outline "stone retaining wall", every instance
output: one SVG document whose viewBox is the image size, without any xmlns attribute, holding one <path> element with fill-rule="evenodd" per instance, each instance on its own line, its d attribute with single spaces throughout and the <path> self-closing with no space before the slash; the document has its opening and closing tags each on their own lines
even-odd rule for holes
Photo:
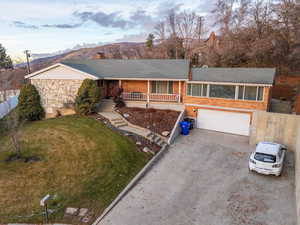
<svg viewBox="0 0 300 225">
<path fill-rule="evenodd" d="M 56 109 L 61 108 L 72 107 L 73 104 L 78 91 L 83 81 L 84 80 L 64 80 L 52 79 L 32 79 L 31 82 L 37 89 L 40 95 L 42 105 L 47 113 L 54 113 Z"/>
</svg>

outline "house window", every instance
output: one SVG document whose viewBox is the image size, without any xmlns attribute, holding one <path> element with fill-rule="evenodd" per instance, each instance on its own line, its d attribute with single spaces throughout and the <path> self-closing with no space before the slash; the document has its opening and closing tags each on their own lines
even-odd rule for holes
<svg viewBox="0 0 300 225">
<path fill-rule="evenodd" d="M 209 97 L 222 98 L 235 99 L 235 89 L 236 89 L 234 85 L 214 85 L 210 84 L 209 91 Z"/>
<path fill-rule="evenodd" d="M 238 99 L 245 100 L 262 101 L 263 99 L 263 92 L 264 88 L 263 87 L 251 86 L 239 86 L 238 91 Z"/>
<path fill-rule="evenodd" d="M 206 97 L 207 95 L 207 84 L 188 84 L 187 87 L 187 95 L 191 96 L 195 96 Z"/>
<path fill-rule="evenodd" d="M 173 94 L 173 82 L 171 81 L 152 81 L 151 84 L 151 93 L 164 94 Z"/>
</svg>

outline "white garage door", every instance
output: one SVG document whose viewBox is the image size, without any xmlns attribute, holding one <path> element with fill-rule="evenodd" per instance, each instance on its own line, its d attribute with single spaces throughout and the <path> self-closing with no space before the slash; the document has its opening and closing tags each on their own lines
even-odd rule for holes
<svg viewBox="0 0 300 225">
<path fill-rule="evenodd" d="M 243 113 L 229 112 L 213 110 L 199 109 L 198 112 L 197 123 L 197 127 L 199 128 L 234 134 L 249 136 L 250 120 L 250 115 L 248 114 Z"/>
</svg>

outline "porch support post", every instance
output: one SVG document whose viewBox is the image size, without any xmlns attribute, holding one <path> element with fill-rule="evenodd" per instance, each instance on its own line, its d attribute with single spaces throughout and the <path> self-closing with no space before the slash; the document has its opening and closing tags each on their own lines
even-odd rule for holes
<svg viewBox="0 0 300 225">
<path fill-rule="evenodd" d="M 151 102 L 150 101 L 150 82 L 148 79 L 147 84 L 147 103 Z"/>
<path fill-rule="evenodd" d="M 119 80 L 119 88 L 122 88 L 122 82 L 123 81 Z"/>
<path fill-rule="evenodd" d="M 180 104 L 181 100 L 181 81 L 179 81 L 179 96 L 178 101 Z"/>
</svg>

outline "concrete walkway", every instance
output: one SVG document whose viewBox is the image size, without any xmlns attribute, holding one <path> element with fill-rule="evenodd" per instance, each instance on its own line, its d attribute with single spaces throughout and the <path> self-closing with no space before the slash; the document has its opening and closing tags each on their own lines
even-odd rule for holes
<svg viewBox="0 0 300 225">
<path fill-rule="evenodd" d="M 125 126 L 119 127 L 119 129 L 130 132 L 137 134 L 146 138 L 148 138 L 147 135 L 148 135 L 150 131 L 148 131 L 145 129 L 139 129 L 139 128 L 135 126 L 136 127 L 131 126 L 128 124 Z M 99 114 L 106 118 L 110 120 L 110 122 L 114 122 L 112 121 L 118 119 L 123 119 L 123 117 L 119 114 L 115 112 L 99 112 Z"/>
</svg>

